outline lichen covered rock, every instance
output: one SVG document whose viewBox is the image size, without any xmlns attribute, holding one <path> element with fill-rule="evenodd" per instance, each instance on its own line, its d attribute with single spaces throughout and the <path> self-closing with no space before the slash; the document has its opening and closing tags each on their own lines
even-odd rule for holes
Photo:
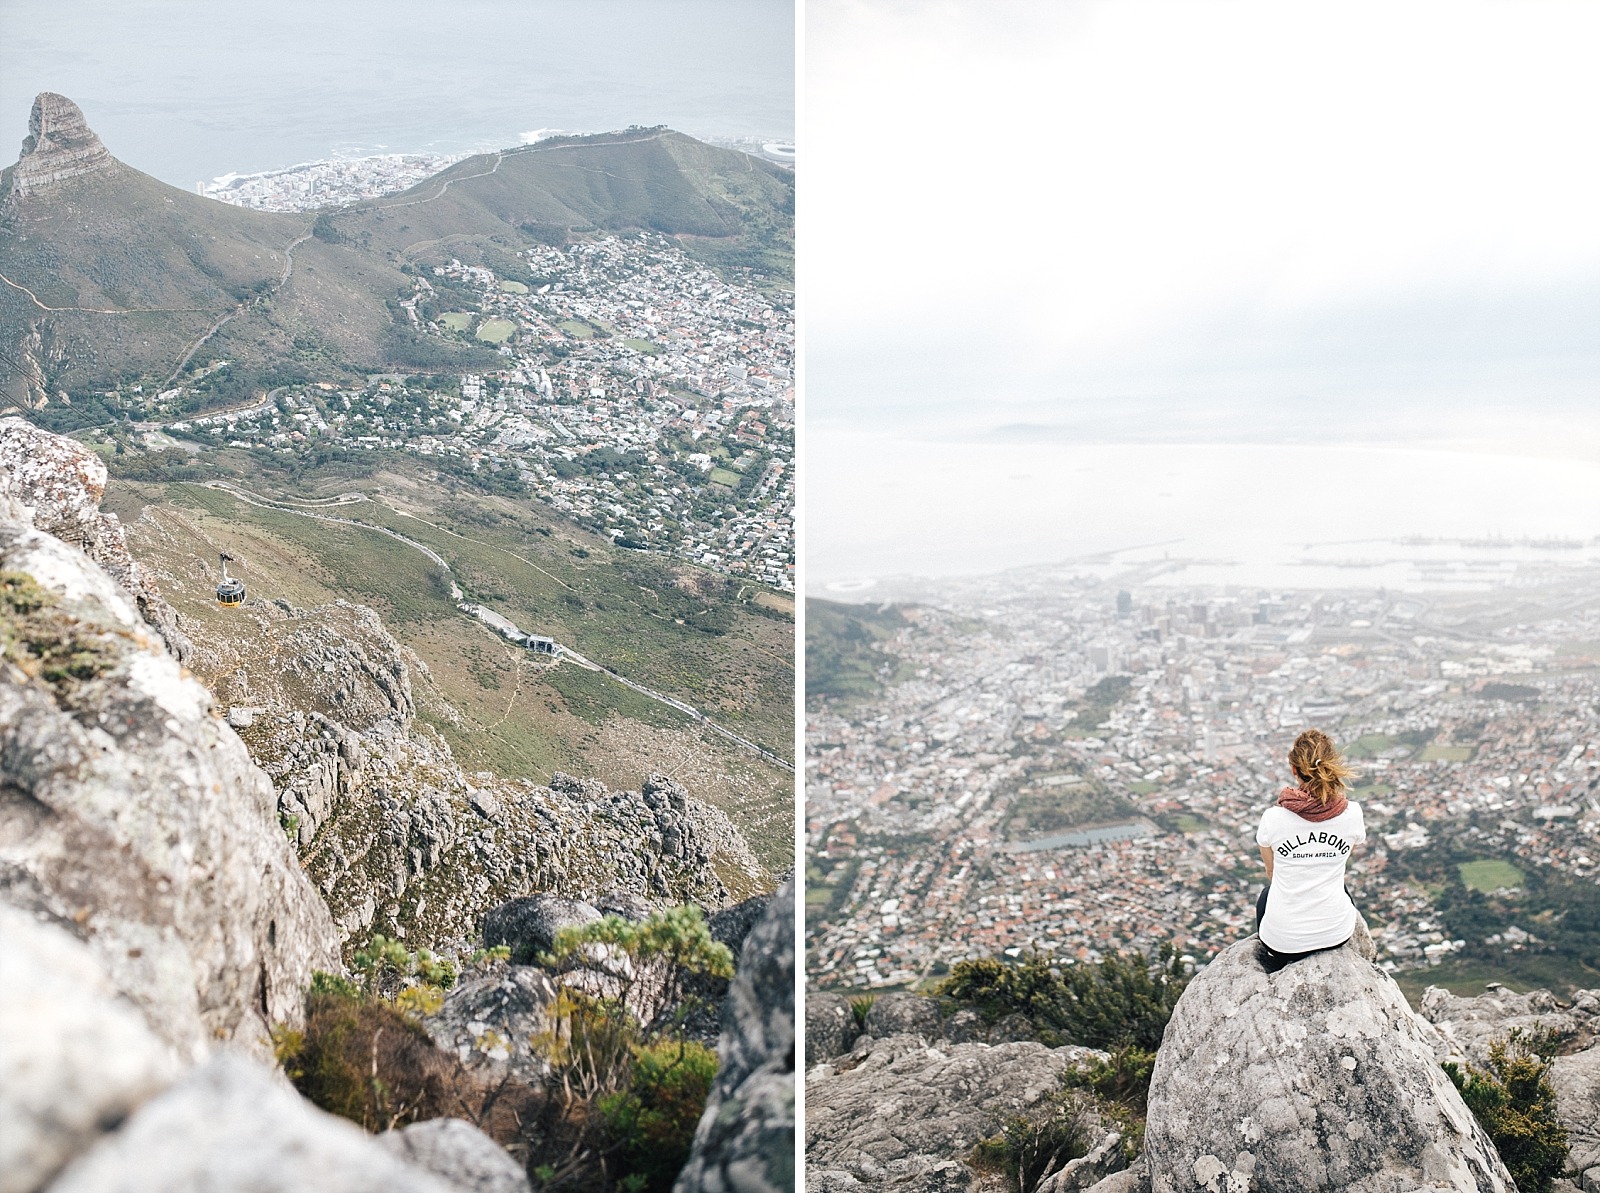
<svg viewBox="0 0 1600 1193">
<path fill-rule="evenodd" d="M 267 1056 L 269 1024 L 300 1018 L 302 993 L 315 969 L 340 969 L 334 924 L 283 837 L 270 785 L 232 730 L 215 714 L 210 695 L 153 638 L 125 592 L 79 550 L 39 530 L 12 522 L 0 524 L 0 568 L 16 577 L 0 607 L 0 798 L 0 898 L 65 926 L 86 943 L 117 988 L 139 1007 L 152 1029 L 191 1061 L 224 1039 Z"/>
<path fill-rule="evenodd" d="M 1159 1051 L 1149 1094 L 1145 1157 L 1153 1193 L 1303 1193 L 1310 1190 L 1386 1193 L 1419 1190 L 1506 1193 L 1514 1187 L 1492 1144 L 1438 1064 L 1438 1033 L 1410 1009 L 1396 983 L 1375 965 L 1364 926 L 1348 946 L 1310 956 L 1270 974 L 1259 964 L 1254 936 L 1232 945 L 1195 976 L 1179 1000 Z"/>
<path fill-rule="evenodd" d="M 723 1005 L 718 1074 L 695 1135 L 691 1154 L 674 1187 L 676 1193 L 792 1193 L 795 1181 L 795 990 L 794 883 L 792 877 L 774 893 L 760 921 L 749 932 L 740 951 L 736 974 Z"/>
</svg>

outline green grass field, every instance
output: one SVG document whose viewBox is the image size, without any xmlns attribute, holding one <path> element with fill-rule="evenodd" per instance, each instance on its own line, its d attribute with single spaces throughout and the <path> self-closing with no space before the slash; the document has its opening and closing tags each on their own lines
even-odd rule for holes
<svg viewBox="0 0 1600 1193">
<path fill-rule="evenodd" d="M 1462 996 L 1472 996 L 1484 993 L 1486 982 L 1498 982 L 1517 993 L 1546 988 L 1562 998 L 1569 998 L 1576 989 L 1600 986 L 1600 972 L 1547 954 L 1508 953 L 1495 963 L 1473 958 L 1445 962 L 1433 967 L 1395 972 L 1393 976 L 1414 1007 L 1419 1005 L 1424 990 L 1430 985 L 1442 987 Z"/>
<path fill-rule="evenodd" d="M 596 330 L 585 323 L 572 319 L 565 319 L 556 323 L 557 328 L 575 339 L 586 340 L 594 337 Z"/>
<path fill-rule="evenodd" d="M 503 280 L 498 284 L 502 292 L 517 294 L 525 294 L 529 292 L 528 286 L 522 283 L 510 280 Z"/>
<path fill-rule="evenodd" d="M 1519 869 L 1507 862 L 1495 859 L 1481 859 L 1457 864 L 1462 883 L 1470 889 L 1486 893 L 1502 888 L 1515 889 L 1524 883 L 1524 875 Z"/>
<path fill-rule="evenodd" d="M 1469 746 L 1431 745 L 1426 747 L 1420 756 L 1420 761 L 1432 761 L 1465 762 L 1471 759 L 1475 749 Z"/>
<path fill-rule="evenodd" d="M 651 356 L 661 355 L 664 351 L 661 345 L 648 340 L 633 338 L 627 338 L 622 341 L 624 345 L 640 353 Z"/>
<path fill-rule="evenodd" d="M 511 320 L 500 318 L 491 318 L 484 321 L 476 331 L 476 338 L 483 341 L 496 344 L 504 343 L 513 337 L 517 330 L 517 324 Z"/>
<path fill-rule="evenodd" d="M 452 311 L 441 314 L 438 321 L 442 323 L 449 330 L 455 332 L 463 332 L 469 330 L 472 324 L 474 316 L 470 312 Z"/>
<path fill-rule="evenodd" d="M 724 485 L 731 488 L 737 486 L 741 479 L 739 474 L 728 469 L 722 468 L 713 468 L 710 472 L 709 477 L 712 483 Z"/>
</svg>

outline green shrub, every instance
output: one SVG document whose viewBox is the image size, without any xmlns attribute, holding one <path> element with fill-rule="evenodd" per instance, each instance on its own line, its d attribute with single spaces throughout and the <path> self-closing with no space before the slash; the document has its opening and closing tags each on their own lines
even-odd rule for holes
<svg viewBox="0 0 1600 1193">
<path fill-rule="evenodd" d="M 1113 1049 L 1108 1060 L 1095 1060 L 1086 1066 L 1069 1070 L 1063 1079 L 1067 1086 L 1089 1090 L 1104 1102 L 1125 1107 L 1133 1114 L 1142 1118 L 1146 1112 L 1148 1090 L 1156 1057 L 1155 1053 L 1132 1044 Z"/>
<path fill-rule="evenodd" d="M 418 983 L 446 990 L 455 983 L 457 972 L 454 962 L 436 956 L 426 949 L 413 953 L 407 950 L 401 942 L 376 933 L 366 945 L 356 951 L 351 959 L 352 968 L 361 975 L 363 988 L 372 993 L 393 996 L 407 986 Z"/>
<path fill-rule="evenodd" d="M 1159 1046 L 1172 1010 L 1193 972 L 1172 947 L 1164 944 L 1153 962 L 1143 956 L 1110 952 L 1098 963 L 1063 963 L 1037 952 L 1016 963 L 990 958 L 958 962 L 938 989 L 941 994 L 977 1008 L 991 1023 L 1009 1013 L 1022 1013 L 1038 1026 L 1046 1043 L 1069 1043 L 1110 1050 L 1130 1046 L 1153 1053 Z"/>
<path fill-rule="evenodd" d="M 1555 1036 L 1550 1032 L 1526 1033 L 1516 1028 L 1505 1038 L 1492 1041 L 1487 1069 L 1445 1063 L 1444 1069 L 1497 1148 L 1520 1193 L 1547 1193 L 1565 1166 L 1568 1153 L 1568 1133 L 1557 1118 L 1554 1091 L 1549 1079 L 1550 1063 L 1555 1053 Z"/>
<path fill-rule="evenodd" d="M 685 1161 L 717 1069 L 717 1057 L 709 1048 L 691 1040 L 659 1041 L 634 1048 L 631 1081 L 626 1089 L 602 1097 L 596 1102 L 617 1155 L 620 1170 L 634 1178 L 637 1189 L 668 1193 Z"/>
<path fill-rule="evenodd" d="M 849 1005 L 855 1025 L 858 1030 L 865 1030 L 866 1019 L 876 1001 L 877 995 L 868 995 L 849 1000 Z"/>
<path fill-rule="evenodd" d="M 1033 1112 L 1012 1117 L 998 1134 L 979 1142 L 973 1149 L 971 1163 L 980 1170 L 1003 1173 L 1019 1193 L 1033 1193 L 1041 1181 L 1071 1160 L 1087 1154 L 1090 1136 L 1087 1111 L 1082 1102 L 1068 1092 L 1055 1094 Z"/>
</svg>

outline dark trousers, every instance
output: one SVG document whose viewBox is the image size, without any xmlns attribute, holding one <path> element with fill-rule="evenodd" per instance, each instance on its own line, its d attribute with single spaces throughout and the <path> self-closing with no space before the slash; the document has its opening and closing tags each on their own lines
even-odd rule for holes
<svg viewBox="0 0 1600 1193">
<path fill-rule="evenodd" d="M 1260 926 L 1265 913 L 1270 890 L 1270 881 L 1263 886 L 1257 899 L 1256 908 L 1257 952 L 1258 959 L 1269 973 L 1275 972 L 1291 962 L 1331 949 L 1343 947 L 1348 940 L 1337 945 L 1295 953 L 1287 953 L 1276 951 L 1259 939 Z M 1349 893 L 1346 887 L 1347 897 Z"/>
</svg>

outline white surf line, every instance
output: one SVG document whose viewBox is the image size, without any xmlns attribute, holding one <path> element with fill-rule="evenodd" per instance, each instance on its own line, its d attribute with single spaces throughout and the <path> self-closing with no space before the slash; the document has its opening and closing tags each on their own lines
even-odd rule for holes
<svg viewBox="0 0 1600 1193">
<path fill-rule="evenodd" d="M 425 545 L 388 528 L 357 520 L 316 513 L 277 503 L 269 499 L 259 499 L 227 481 L 179 483 L 221 491 L 252 506 L 289 513 L 319 521 L 348 525 L 385 534 L 421 552 L 440 567 L 451 578 L 452 594 L 462 611 L 476 617 L 473 609 L 484 606 L 468 606 L 448 564 L 437 552 Z M 650 689 L 601 664 L 596 663 L 563 644 L 556 643 L 561 653 L 582 667 L 603 673 L 624 686 L 660 703 L 671 707 L 778 767 L 793 773 L 794 765 L 758 744 L 711 719 L 694 707 L 679 699 Z M 503 619 L 519 633 L 525 633 L 508 619 Z"/>
</svg>

